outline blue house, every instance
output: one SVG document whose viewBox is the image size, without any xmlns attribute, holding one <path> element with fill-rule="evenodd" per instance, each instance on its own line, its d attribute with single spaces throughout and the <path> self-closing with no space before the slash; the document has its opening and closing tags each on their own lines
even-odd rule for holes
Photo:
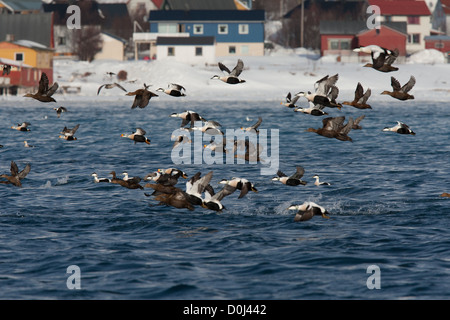
<svg viewBox="0 0 450 320">
<path fill-rule="evenodd" d="M 169 37 L 213 37 L 215 41 L 215 56 L 260 56 L 264 55 L 264 32 L 265 10 L 191 10 L 187 11 L 183 10 L 159 10 L 157 11 L 150 11 L 149 19 L 150 27 L 150 38 L 155 39 L 160 36 Z"/>
</svg>

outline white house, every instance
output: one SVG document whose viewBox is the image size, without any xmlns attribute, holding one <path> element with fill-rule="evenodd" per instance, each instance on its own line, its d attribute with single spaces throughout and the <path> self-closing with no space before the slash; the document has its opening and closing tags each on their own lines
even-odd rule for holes
<svg viewBox="0 0 450 320">
<path fill-rule="evenodd" d="M 157 37 L 156 42 L 156 46 L 157 50 L 156 57 L 158 60 L 163 59 L 172 59 L 181 62 L 191 63 L 194 64 L 215 63 L 215 58 L 216 54 L 215 50 L 215 39 L 211 36 L 196 37 Z"/>
<path fill-rule="evenodd" d="M 103 42 L 103 46 L 101 51 L 95 55 L 94 60 L 115 60 L 124 61 L 124 53 L 126 44 L 125 40 L 110 34 L 103 32 L 102 31 L 101 35 Z"/>
</svg>

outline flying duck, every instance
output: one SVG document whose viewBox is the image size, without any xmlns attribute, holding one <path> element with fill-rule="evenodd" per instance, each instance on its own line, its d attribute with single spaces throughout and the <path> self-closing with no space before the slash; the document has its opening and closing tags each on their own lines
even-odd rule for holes
<svg viewBox="0 0 450 320">
<path fill-rule="evenodd" d="M 318 186 L 325 185 L 331 185 L 330 183 L 326 182 L 320 182 L 319 177 L 318 175 L 314 175 L 313 177 L 315 180 L 315 181 L 314 185 Z"/>
<path fill-rule="evenodd" d="M 324 111 L 323 112 L 324 105 L 318 104 L 316 105 L 310 102 L 309 103 L 310 106 L 307 108 L 300 107 L 296 107 L 294 110 L 294 112 L 300 112 L 314 116 L 319 116 L 328 115 L 328 113 Z"/>
<path fill-rule="evenodd" d="M 289 92 L 286 97 L 286 101 L 284 102 L 280 102 L 280 104 L 285 106 L 289 108 L 296 108 L 296 103 L 300 97 L 301 96 L 297 96 L 297 95 L 292 98 L 291 92 Z"/>
<path fill-rule="evenodd" d="M 352 51 L 357 52 L 362 52 L 370 54 L 372 59 L 372 63 L 367 63 L 362 67 L 369 67 L 374 69 L 378 71 L 387 73 L 388 72 L 397 71 L 398 69 L 397 67 L 393 67 L 392 64 L 396 59 L 398 57 L 399 53 L 398 49 L 391 50 L 375 45 L 369 45 L 369 46 L 357 48 Z"/>
<path fill-rule="evenodd" d="M 220 130 L 221 124 L 216 121 L 210 120 L 209 120 L 205 122 L 203 126 L 199 127 L 200 126 L 195 126 L 191 128 L 189 128 L 189 130 L 198 131 L 211 135 L 225 135 L 223 134 L 225 133 Z"/>
<path fill-rule="evenodd" d="M 392 77 L 391 78 L 391 85 L 393 89 L 393 91 L 392 92 L 384 90 L 381 94 L 390 95 L 390 96 L 399 100 L 403 100 L 414 99 L 414 96 L 409 94 L 408 92 L 412 89 L 416 82 L 415 76 L 411 76 L 408 82 L 402 86 L 401 86 L 399 82 L 396 78 Z"/>
<path fill-rule="evenodd" d="M 174 143 L 172 149 L 176 148 L 177 146 L 186 143 L 192 143 L 191 139 L 188 136 L 184 135 L 178 135 L 180 136 L 173 137 L 175 142 Z M 172 140 L 173 142 L 173 139 Z"/>
<path fill-rule="evenodd" d="M 179 188 L 172 186 L 166 186 L 159 184 L 149 184 L 149 187 L 155 190 L 153 194 L 155 200 L 159 201 L 159 205 L 166 205 L 181 209 L 194 210 L 194 207 L 188 194 L 184 191 Z M 144 195 L 149 196 L 148 193 Z"/>
<path fill-rule="evenodd" d="M 361 130 L 362 128 L 363 127 L 359 124 L 365 117 L 365 115 L 362 115 L 358 117 L 354 120 L 352 127 L 352 130 Z"/>
<path fill-rule="evenodd" d="M 178 179 L 180 177 L 187 179 L 188 177 L 188 175 L 183 171 L 176 168 L 168 168 L 166 169 L 158 169 L 157 171 L 161 173 L 162 174 L 167 174 Z"/>
<path fill-rule="evenodd" d="M 329 213 L 326 209 L 319 205 L 315 203 L 310 201 L 306 201 L 301 205 L 293 205 L 288 208 L 288 210 L 298 210 L 294 218 L 295 223 L 296 222 L 301 221 L 305 221 L 310 220 L 313 216 L 320 215 L 324 218 L 328 219 L 330 217 L 326 214 L 330 214 Z"/>
<path fill-rule="evenodd" d="M 19 131 L 29 131 L 31 130 L 27 127 L 32 124 L 28 122 L 23 122 L 21 123 L 16 126 L 11 126 L 11 128 Z"/>
<path fill-rule="evenodd" d="M 322 120 L 323 127 L 318 129 L 309 128 L 305 131 L 310 132 L 314 132 L 325 137 L 330 138 L 335 138 L 342 141 L 353 141 L 348 135 L 353 126 L 354 120 L 350 117 L 346 125 L 343 124 L 344 120 L 345 120 L 345 116 L 340 116 L 338 117 L 329 117 Z"/>
<path fill-rule="evenodd" d="M 131 109 L 135 109 L 137 107 L 141 108 L 141 109 L 146 107 L 149 103 L 150 99 L 153 97 L 157 97 L 158 95 L 148 90 L 147 90 L 149 86 L 144 83 L 144 88 L 139 89 L 133 92 L 127 92 L 126 95 L 129 96 L 135 96 Z"/>
<path fill-rule="evenodd" d="M 35 94 L 29 93 L 25 94 L 24 97 L 29 97 L 37 100 L 41 102 L 56 102 L 56 100 L 51 96 L 55 93 L 59 86 L 57 82 L 55 82 L 49 89 L 49 80 L 46 74 L 47 73 L 42 73 L 39 83 L 39 87 L 37 92 Z"/>
<path fill-rule="evenodd" d="M 339 93 L 339 90 L 336 85 L 335 85 L 339 77 L 337 73 L 331 77 L 328 75 L 318 80 L 314 85 L 316 91 L 312 94 L 309 90 L 307 93 L 303 92 L 299 92 L 295 95 L 300 97 L 302 96 L 315 105 L 323 105 L 324 107 L 328 107 L 341 109 L 342 105 L 336 102 L 336 99 Z"/>
<path fill-rule="evenodd" d="M 3 181 L 0 183 L 7 184 L 12 184 L 18 187 L 22 187 L 22 185 L 21 180 L 25 178 L 27 176 L 31 169 L 31 165 L 28 163 L 23 170 L 19 172 L 19 170 L 17 164 L 13 161 L 11 161 L 10 170 L 11 175 L 4 174 L 0 175 L 0 178 L 4 178 L 8 180 L 7 181 Z"/>
<path fill-rule="evenodd" d="M 91 174 L 94 178 L 94 182 L 96 183 L 105 182 L 109 182 L 107 183 L 111 182 L 111 179 L 105 178 L 99 178 L 96 172 L 94 172 Z"/>
<path fill-rule="evenodd" d="M 235 192 L 236 188 L 227 184 L 225 184 L 225 185 L 219 192 L 215 193 L 214 189 L 211 185 L 207 185 L 205 188 L 205 197 L 202 204 L 202 207 L 219 212 L 220 212 L 225 209 L 225 208 L 221 202 L 225 196 L 227 196 Z"/>
<path fill-rule="evenodd" d="M 258 117 L 258 119 L 256 123 L 249 127 L 242 127 L 240 128 L 246 132 L 249 132 L 259 134 L 259 132 L 258 128 L 262 122 L 262 117 Z"/>
<path fill-rule="evenodd" d="M 146 137 L 145 138 L 146 131 L 141 128 L 136 128 L 136 130 L 134 133 L 130 134 L 121 134 L 121 138 L 122 137 L 128 138 L 134 141 L 134 145 L 135 144 L 138 142 L 144 142 L 150 146 L 151 140 Z"/>
<path fill-rule="evenodd" d="M 65 107 L 61 106 L 62 107 L 53 108 L 56 112 L 58 118 L 60 118 L 62 112 L 68 112 L 68 111 Z"/>
<path fill-rule="evenodd" d="M 401 134 L 406 134 L 415 135 L 415 132 L 412 131 L 409 127 L 409 126 L 399 121 L 397 121 L 397 125 L 393 127 L 386 127 L 381 131 L 390 131 L 395 132 Z"/>
<path fill-rule="evenodd" d="M 277 177 L 272 178 L 272 181 L 279 181 L 284 184 L 290 186 L 305 185 L 308 183 L 305 181 L 301 180 L 305 172 L 303 167 L 297 165 L 296 170 L 296 171 L 293 175 L 289 176 L 288 176 L 278 169 L 277 173 Z"/>
<path fill-rule="evenodd" d="M 170 173 L 165 173 L 164 170 L 158 169 L 158 171 L 147 174 L 144 178 L 145 181 L 154 181 L 158 184 L 160 184 L 166 186 L 175 186 L 178 182 L 179 177 L 183 176 L 187 178 L 186 174 L 180 170 L 175 169 Z M 149 187 L 149 183 L 145 185 L 143 186 L 145 187 Z"/>
<path fill-rule="evenodd" d="M 202 177 L 201 176 L 201 172 L 197 172 L 186 184 L 186 192 L 192 204 L 197 205 L 203 205 L 203 200 L 202 195 L 205 189 L 209 184 L 211 180 L 213 175 L 213 171 L 211 171 Z"/>
<path fill-rule="evenodd" d="M 251 142 L 245 138 L 245 142 L 244 140 L 234 140 L 233 153 L 234 154 L 239 146 L 240 150 L 244 150 L 244 153 L 236 153 L 233 158 L 240 158 L 245 160 L 246 161 L 257 162 L 261 162 L 262 159 L 260 157 L 262 150 L 263 152 L 263 147 L 258 143 L 257 142 L 256 146 Z"/>
<path fill-rule="evenodd" d="M 371 109 L 371 106 L 367 104 L 367 101 L 371 94 L 371 90 L 372 89 L 368 88 L 365 93 L 363 88 L 360 82 L 358 82 L 355 92 L 354 99 L 353 101 L 345 101 L 341 104 L 345 105 L 349 105 L 359 109 Z"/>
<path fill-rule="evenodd" d="M 63 134 L 58 137 L 69 141 L 77 140 L 77 139 L 74 135 L 75 133 L 78 129 L 80 125 L 81 124 L 78 124 L 71 129 L 70 129 L 65 126 L 63 130 L 59 133 Z"/>
<path fill-rule="evenodd" d="M 245 196 L 249 191 L 258 192 L 258 191 L 251 182 L 246 179 L 234 177 L 231 180 L 223 179 L 218 183 L 220 184 L 224 184 L 230 187 L 230 192 L 232 188 L 240 190 L 241 190 L 240 194 L 237 199 L 239 199 Z"/>
<path fill-rule="evenodd" d="M 29 145 L 27 141 L 25 139 L 24 143 L 24 147 L 31 148 L 35 147 L 33 146 L 35 145 Z"/>
<path fill-rule="evenodd" d="M 177 118 L 181 118 L 182 120 L 180 127 L 185 127 L 189 122 L 191 128 L 194 127 L 196 121 L 201 121 L 206 122 L 207 120 L 205 119 L 196 112 L 187 110 L 181 113 L 173 113 L 169 116 L 172 117 Z"/>
<path fill-rule="evenodd" d="M 450 193 L 445 193 L 445 192 L 441 194 L 440 197 L 450 197 Z"/>
<path fill-rule="evenodd" d="M 159 88 L 155 91 L 158 91 L 166 93 L 166 94 L 171 96 L 178 97 L 186 96 L 186 94 L 184 93 L 186 90 L 184 87 L 178 84 L 172 83 L 170 83 L 166 89 L 163 88 Z"/>
<path fill-rule="evenodd" d="M 143 187 L 138 183 L 132 180 L 128 181 L 126 181 L 122 179 L 116 177 L 116 175 L 115 171 L 111 171 L 110 173 L 112 176 L 111 180 L 110 178 L 110 183 L 117 184 L 118 184 L 129 189 L 143 189 Z"/>
<path fill-rule="evenodd" d="M 2 76 L 7 75 L 9 75 L 11 70 L 11 65 L 4 64 L 2 70 Z"/>
<path fill-rule="evenodd" d="M 231 72 L 223 63 L 219 62 L 218 64 L 219 68 L 222 72 L 225 72 L 229 74 L 227 75 L 222 76 L 216 75 L 215 75 L 210 79 L 217 79 L 229 84 L 237 84 L 247 82 L 244 80 L 239 78 L 239 76 L 243 70 L 244 66 L 243 60 L 239 59 L 236 65 Z"/>
<path fill-rule="evenodd" d="M 109 84 L 104 84 L 99 87 L 97 93 L 98 96 L 99 94 L 102 89 L 103 88 L 107 89 L 111 89 L 116 87 L 126 92 L 127 92 L 127 90 L 119 84 L 117 83 L 107 83 Z"/>
</svg>

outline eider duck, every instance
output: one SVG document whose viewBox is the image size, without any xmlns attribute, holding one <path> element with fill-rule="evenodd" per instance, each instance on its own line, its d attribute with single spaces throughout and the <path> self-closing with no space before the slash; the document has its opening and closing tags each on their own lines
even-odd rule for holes
<svg viewBox="0 0 450 320">
<path fill-rule="evenodd" d="M 314 116 L 319 116 L 328 115 L 328 113 L 322 110 L 325 106 L 320 104 L 314 105 L 313 103 L 309 102 L 310 106 L 307 108 L 300 107 L 296 107 L 294 110 L 294 112 L 300 112 Z"/>
<path fill-rule="evenodd" d="M 367 101 L 371 94 L 371 90 L 372 89 L 368 88 L 365 93 L 363 88 L 360 82 L 358 82 L 355 92 L 354 99 L 353 101 L 345 101 L 341 103 L 344 105 L 349 105 L 359 109 L 371 109 L 371 107 L 367 102 Z"/>
<path fill-rule="evenodd" d="M 190 123 L 190 127 L 194 127 L 196 121 L 201 121 L 206 122 L 207 120 L 205 119 L 196 112 L 187 110 L 181 113 L 173 113 L 168 117 L 181 118 L 182 120 L 180 127 L 184 127 L 189 123 Z"/>
<path fill-rule="evenodd" d="M 173 137 L 175 141 L 172 148 L 173 149 L 177 147 L 179 145 L 187 143 L 192 143 L 191 139 L 188 136 L 184 135 L 178 135 L 180 136 Z"/>
<path fill-rule="evenodd" d="M 182 97 L 187 95 L 184 93 L 186 90 L 184 87 L 178 84 L 172 83 L 170 83 L 166 89 L 162 88 L 159 88 L 155 91 L 158 91 L 166 93 L 168 95 L 176 97 Z"/>
<path fill-rule="evenodd" d="M 408 92 L 412 89 L 416 82 L 415 76 L 411 76 L 409 80 L 405 85 L 401 86 L 399 82 L 396 78 L 392 77 L 391 78 L 391 85 L 393 89 L 393 91 L 392 92 L 385 90 L 380 94 L 389 95 L 394 98 L 402 101 L 410 99 L 414 99 L 414 96 L 409 94 Z"/>
<path fill-rule="evenodd" d="M 228 186 L 231 192 L 231 188 L 237 189 L 241 191 L 238 197 L 238 199 L 242 198 L 243 197 L 250 191 L 257 193 L 258 191 L 251 182 L 246 179 L 234 177 L 231 180 L 223 179 L 218 183 L 220 184 L 224 184 Z"/>
<path fill-rule="evenodd" d="M 28 148 L 32 148 L 35 146 L 33 145 L 29 145 L 27 141 L 26 140 L 22 142 L 24 142 L 24 147 Z"/>
<path fill-rule="evenodd" d="M 388 131 L 395 132 L 401 134 L 406 134 L 415 135 L 415 132 L 410 129 L 409 126 L 399 121 L 397 121 L 397 125 L 393 127 L 386 127 L 381 131 Z"/>
<path fill-rule="evenodd" d="M 440 197 L 450 197 L 450 193 L 445 193 L 445 192 L 441 194 Z"/>
<path fill-rule="evenodd" d="M 279 181 L 284 184 L 290 186 L 306 185 L 308 183 L 307 182 L 300 179 L 303 177 L 305 171 L 303 167 L 299 166 L 296 167 L 296 172 L 292 175 L 288 177 L 288 176 L 278 169 L 277 173 L 277 177 L 272 178 L 272 181 Z"/>
<path fill-rule="evenodd" d="M 7 75 L 9 75 L 11 70 L 11 65 L 4 64 L 2 70 L 2 76 Z"/>
<path fill-rule="evenodd" d="M 289 92 L 286 97 L 286 101 L 284 102 L 280 102 L 280 104 L 285 106 L 289 108 L 296 108 L 297 106 L 295 105 L 298 100 L 301 97 L 296 95 L 292 98 L 291 92 Z"/>
<path fill-rule="evenodd" d="M 181 177 L 187 180 L 188 176 L 184 171 L 174 168 L 169 168 L 167 169 L 158 169 L 157 171 L 161 173 L 162 174 L 167 174 L 178 179 L 180 177 Z"/>
<path fill-rule="evenodd" d="M 325 185 L 332 185 L 328 182 L 320 182 L 319 177 L 318 175 L 314 175 L 313 177 L 315 180 L 315 181 L 314 185 L 318 186 Z"/>
<path fill-rule="evenodd" d="M 328 215 L 329 213 L 326 209 L 319 205 L 315 203 L 310 201 L 306 201 L 301 205 L 293 205 L 288 208 L 288 210 L 298 210 L 294 218 L 295 223 L 296 222 L 301 221 L 306 221 L 312 219 L 313 216 L 320 215 L 324 218 L 328 219 L 329 217 Z"/>
<path fill-rule="evenodd" d="M 68 111 L 65 107 L 61 106 L 62 107 L 53 108 L 56 112 L 58 118 L 60 118 L 62 112 L 68 112 Z"/>
<path fill-rule="evenodd" d="M 116 87 L 126 92 L 127 92 L 127 90 L 119 84 L 117 83 L 107 83 L 109 84 L 104 84 L 99 87 L 97 93 L 98 96 L 99 94 L 102 89 L 103 88 L 107 89 L 111 89 Z"/>
<path fill-rule="evenodd" d="M 145 181 L 154 181 L 158 184 L 164 185 L 167 186 L 175 186 L 178 182 L 178 178 L 182 176 L 187 177 L 184 172 L 174 169 L 173 174 L 171 173 L 165 173 L 164 170 L 158 169 L 158 171 L 147 174 L 144 178 Z M 144 187 L 149 187 L 149 182 L 148 184 L 144 185 Z"/>
<path fill-rule="evenodd" d="M 329 77 L 328 75 L 318 80 L 314 85 L 316 91 L 312 94 L 309 90 L 307 93 L 303 92 L 298 92 L 295 96 L 302 96 L 315 105 L 322 105 L 325 107 L 336 108 L 341 109 L 342 105 L 336 102 L 336 99 L 339 93 L 339 90 L 336 85 L 335 85 L 339 77 L 337 73 L 333 76 Z"/>
<path fill-rule="evenodd" d="M 202 207 L 218 212 L 222 212 L 225 208 L 221 202 L 225 196 L 227 196 L 235 192 L 236 188 L 233 187 L 227 184 L 219 191 L 220 192 L 215 193 L 214 189 L 211 185 L 207 185 L 204 191 L 205 195 L 205 197 L 202 204 Z"/>
<path fill-rule="evenodd" d="M 77 124 L 76 126 L 71 129 L 69 129 L 65 126 L 63 130 L 59 133 L 63 134 L 58 137 L 69 141 L 77 140 L 77 139 L 74 135 L 75 133 L 78 129 L 80 125 L 81 124 Z"/>
<path fill-rule="evenodd" d="M 350 117 L 346 125 L 342 125 L 345 119 L 345 116 L 340 116 L 338 117 L 329 117 L 322 120 L 323 127 L 318 129 L 309 128 L 305 131 L 310 132 L 314 132 L 325 137 L 330 138 L 335 138 L 342 141 L 353 141 L 348 135 L 353 126 L 354 120 Z"/>
<path fill-rule="evenodd" d="M 144 83 L 144 88 L 139 89 L 133 92 L 129 92 L 125 95 L 130 96 L 135 96 L 135 98 L 131 107 L 131 109 L 135 109 L 137 107 L 141 108 L 141 109 L 146 107 L 149 103 L 150 99 L 153 97 L 157 97 L 158 95 L 146 89 L 150 86 Z"/>
<path fill-rule="evenodd" d="M 388 72 L 397 71 L 398 69 L 397 67 L 393 67 L 392 64 L 395 61 L 399 54 L 399 52 L 397 48 L 393 50 L 389 50 L 385 48 L 375 45 L 369 45 L 369 46 L 357 48 L 352 51 L 357 52 L 362 52 L 370 54 L 372 59 L 372 63 L 367 63 L 362 67 L 369 67 L 374 69 L 378 71 L 387 73 Z"/>
<path fill-rule="evenodd" d="M 202 177 L 201 176 L 201 172 L 197 172 L 186 184 L 186 192 L 192 204 L 197 205 L 203 205 L 203 200 L 202 195 L 205 189 L 209 184 L 211 180 L 213 175 L 213 171 L 211 171 Z"/>
<path fill-rule="evenodd" d="M 224 135 L 224 133 L 221 129 L 220 131 L 221 124 L 216 121 L 210 120 L 209 120 L 205 122 L 203 126 L 199 127 L 200 126 L 195 126 L 191 128 L 189 128 L 189 130 L 196 131 L 200 131 L 207 134 L 212 135 Z"/>
<path fill-rule="evenodd" d="M 259 132 L 258 128 L 262 122 L 262 117 L 258 117 L 258 119 L 256 123 L 249 127 L 242 127 L 240 128 L 246 132 L 249 132 L 259 134 Z"/>
<path fill-rule="evenodd" d="M 110 173 L 112 176 L 111 180 L 110 178 L 110 183 L 117 184 L 118 184 L 129 189 L 143 189 L 143 188 L 140 184 L 135 182 L 136 181 L 129 180 L 131 181 L 126 181 L 122 179 L 116 177 L 116 175 L 115 171 L 111 171 Z"/>
<path fill-rule="evenodd" d="M 125 171 L 121 174 L 124 176 L 123 180 L 129 182 L 135 183 L 139 183 L 142 179 L 141 178 L 137 176 L 133 177 L 129 177 L 128 172 Z"/>
<path fill-rule="evenodd" d="M 362 128 L 363 127 L 359 124 L 365 117 L 365 115 L 362 115 L 358 117 L 354 120 L 352 127 L 352 130 L 361 130 Z"/>
<path fill-rule="evenodd" d="M 29 93 L 23 96 L 25 97 L 29 97 L 37 100 L 41 102 L 56 102 L 56 100 L 51 96 L 55 93 L 59 86 L 57 82 L 55 82 L 49 89 L 49 80 L 46 74 L 47 73 L 42 73 L 39 83 L 38 93 L 37 91 L 35 94 Z"/>
<path fill-rule="evenodd" d="M 239 59 L 236 65 L 231 72 L 223 63 L 219 62 L 218 64 L 219 68 L 222 72 L 225 72 L 229 74 L 224 76 L 215 75 L 210 79 L 215 79 L 220 80 L 228 84 L 234 84 L 245 83 L 246 81 L 247 80 L 240 79 L 239 76 L 243 70 L 244 66 L 243 60 Z"/>
<path fill-rule="evenodd" d="M 111 182 L 111 179 L 105 178 L 99 178 L 96 172 L 94 172 L 91 174 L 94 178 L 94 181 L 95 183 L 106 182 L 108 183 Z"/>
<path fill-rule="evenodd" d="M 184 191 L 179 188 L 172 186 L 166 186 L 158 184 L 153 184 L 148 186 L 155 190 L 154 194 L 154 200 L 159 201 L 159 205 L 166 205 L 181 209 L 194 210 L 194 207 L 188 194 Z M 148 193 L 144 195 L 149 196 Z"/>
<path fill-rule="evenodd" d="M 128 138 L 134 141 L 134 145 L 135 144 L 138 142 L 144 142 L 150 146 L 151 140 L 146 137 L 145 138 L 146 131 L 141 128 L 136 128 L 136 131 L 132 134 L 121 134 L 121 138 L 122 137 Z"/>
<path fill-rule="evenodd" d="M 19 172 L 19 170 L 17 164 L 13 161 L 11 161 L 10 170 L 11 175 L 4 174 L 0 175 L 0 178 L 4 178 L 8 180 L 6 181 L 2 181 L 3 184 L 13 184 L 13 185 L 18 187 L 22 187 L 22 185 L 21 180 L 25 178 L 31 170 L 31 166 L 28 162 L 23 170 Z"/>
<path fill-rule="evenodd" d="M 255 147 L 255 145 L 248 140 L 246 138 L 244 142 L 244 140 L 236 140 L 234 141 L 233 150 L 233 155 L 236 151 L 239 146 L 240 150 L 244 150 L 244 153 L 236 153 L 233 158 L 238 158 L 243 159 L 246 161 L 256 162 L 260 162 L 262 161 L 261 157 L 260 157 L 263 150 L 263 146 L 261 146 L 258 142 Z"/>
<path fill-rule="evenodd" d="M 28 122 L 23 122 L 21 123 L 16 126 L 11 126 L 11 128 L 19 131 L 29 131 L 31 130 L 27 127 L 32 124 Z"/>
</svg>

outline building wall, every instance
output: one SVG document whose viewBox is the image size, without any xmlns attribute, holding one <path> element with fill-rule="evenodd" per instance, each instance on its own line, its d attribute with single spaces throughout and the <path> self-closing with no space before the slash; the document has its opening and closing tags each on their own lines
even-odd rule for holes
<svg viewBox="0 0 450 320">
<path fill-rule="evenodd" d="M 198 64 L 211 63 L 215 63 L 215 59 L 216 51 L 213 45 L 206 46 L 194 45 L 157 45 L 157 60 L 166 59 L 170 60 L 171 59 L 175 61 L 181 62 Z M 202 56 L 195 56 L 196 47 L 202 47 Z M 168 48 L 170 47 L 174 48 L 174 56 L 168 56 Z"/>
<path fill-rule="evenodd" d="M 450 40 L 446 41 L 432 40 L 427 40 L 426 43 L 425 48 L 428 49 L 434 49 L 440 51 L 444 53 L 450 52 Z M 442 45 L 443 47 L 441 48 L 440 46 Z"/>
<path fill-rule="evenodd" d="M 102 37 L 103 41 L 102 51 L 96 54 L 94 59 L 97 60 L 114 60 L 123 61 L 124 59 L 124 44 L 120 41 L 102 33 Z"/>
<path fill-rule="evenodd" d="M 216 56 L 264 56 L 264 43 L 252 43 L 254 42 L 244 43 L 239 42 L 237 43 L 232 42 L 228 43 L 216 43 Z M 234 47 L 234 53 L 230 51 L 230 47 Z"/>
<path fill-rule="evenodd" d="M 33 67 L 38 67 L 37 56 L 37 51 L 30 48 L 19 46 L 12 43 L 4 42 L 0 44 L 0 57 L 17 61 L 16 60 L 16 54 L 23 54 L 23 58 L 22 62 Z"/>
<path fill-rule="evenodd" d="M 431 29 L 431 16 L 419 16 L 419 24 L 415 24 L 407 23 L 407 31 L 408 35 L 419 34 L 420 36 L 419 43 L 411 43 L 407 41 L 406 50 L 409 54 L 425 49 L 425 44 L 424 37 L 430 35 Z M 408 22 L 407 16 L 392 16 L 391 21 L 396 22 Z"/>
<path fill-rule="evenodd" d="M 330 46 L 330 41 L 334 40 L 338 40 L 349 41 L 351 45 L 351 49 L 352 48 L 356 46 L 355 40 L 356 42 L 355 36 L 353 35 L 321 35 L 321 55 L 323 56 L 325 51 L 326 51 L 330 54 L 341 54 L 340 50 L 337 51 L 333 53 L 333 52 Z"/>
<path fill-rule="evenodd" d="M 358 46 L 367 46 L 373 44 L 375 44 L 385 48 L 395 49 L 396 47 L 399 51 L 399 56 L 406 56 L 407 48 L 407 36 L 401 33 L 395 31 L 389 28 L 381 27 L 379 34 L 375 29 L 363 33 L 358 36 Z"/>
</svg>

